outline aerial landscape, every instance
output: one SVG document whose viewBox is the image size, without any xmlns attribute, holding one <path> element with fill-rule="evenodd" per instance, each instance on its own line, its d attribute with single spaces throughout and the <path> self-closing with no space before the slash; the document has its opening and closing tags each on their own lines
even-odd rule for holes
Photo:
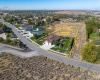
<svg viewBox="0 0 100 80">
<path fill-rule="evenodd" d="M 0 80 L 100 80 L 100 1 L 98 0 L 82 0 L 84 1 L 78 0 L 0 0 Z"/>
</svg>

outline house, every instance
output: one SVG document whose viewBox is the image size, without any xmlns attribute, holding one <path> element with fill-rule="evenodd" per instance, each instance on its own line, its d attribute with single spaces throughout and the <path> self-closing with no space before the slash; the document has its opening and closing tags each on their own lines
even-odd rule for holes
<svg viewBox="0 0 100 80">
<path fill-rule="evenodd" d="M 33 28 L 34 29 L 30 32 L 34 35 L 37 34 L 39 36 L 43 35 L 44 31 L 44 28 L 40 27 L 35 28 L 37 27 Z"/>
<path fill-rule="evenodd" d="M 25 24 L 20 27 L 26 31 L 32 31 L 33 29 L 33 27 L 27 24 Z"/>
<path fill-rule="evenodd" d="M 48 45 L 52 45 L 53 43 L 53 41 L 58 40 L 59 40 L 59 37 L 55 35 L 51 35 L 47 36 L 45 39 L 44 37 L 45 42 L 44 43 Z"/>
<path fill-rule="evenodd" d="M 44 28 L 40 27 L 34 27 L 27 24 L 25 24 L 20 27 L 26 31 L 30 31 L 29 32 L 34 35 L 37 34 L 39 36 L 43 35 L 44 31 Z"/>
</svg>

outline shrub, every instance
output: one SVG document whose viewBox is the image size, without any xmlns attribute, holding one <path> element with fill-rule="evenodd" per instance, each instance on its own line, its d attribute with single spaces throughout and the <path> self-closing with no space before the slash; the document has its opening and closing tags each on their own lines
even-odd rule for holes
<svg viewBox="0 0 100 80">
<path fill-rule="evenodd" d="M 0 42 L 3 42 L 4 41 L 2 37 L 0 37 Z"/>
</svg>

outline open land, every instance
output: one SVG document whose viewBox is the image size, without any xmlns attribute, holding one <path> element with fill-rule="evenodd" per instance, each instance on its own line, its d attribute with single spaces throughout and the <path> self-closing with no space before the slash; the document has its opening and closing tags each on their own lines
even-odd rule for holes
<svg viewBox="0 0 100 80">
<path fill-rule="evenodd" d="M 0 74 L 1 80 L 100 80 L 100 77 L 98 73 L 95 73 L 88 71 L 83 70 L 79 68 L 74 68 L 73 66 L 62 64 L 64 63 L 60 63 L 56 61 L 52 60 L 42 56 L 27 58 L 20 58 L 9 54 L 3 53 L 5 54 L 0 55 Z"/>
<path fill-rule="evenodd" d="M 82 49 L 86 43 L 86 26 L 84 22 L 68 22 L 66 23 L 61 23 L 57 24 L 59 23 L 55 24 L 54 24 L 49 28 L 52 32 L 53 33 L 59 36 L 68 37 L 74 37 L 75 39 L 75 44 L 73 48 L 73 52 L 74 54 L 77 53 L 76 56 L 79 57 L 80 57 L 79 53 L 80 54 Z"/>
</svg>

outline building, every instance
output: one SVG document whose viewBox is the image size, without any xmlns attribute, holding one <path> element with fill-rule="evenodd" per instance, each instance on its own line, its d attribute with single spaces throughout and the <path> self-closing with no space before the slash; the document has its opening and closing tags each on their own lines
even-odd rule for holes
<svg viewBox="0 0 100 80">
<path fill-rule="evenodd" d="M 44 28 L 40 27 L 36 27 L 38 28 L 33 28 L 33 30 L 31 32 L 34 36 L 35 34 L 39 36 L 43 35 L 44 31 Z"/>
<path fill-rule="evenodd" d="M 45 42 L 44 43 L 48 45 L 53 45 L 53 41 L 58 40 L 59 40 L 59 37 L 55 35 L 51 35 L 47 36 L 45 39 L 44 37 Z"/>
<path fill-rule="evenodd" d="M 37 34 L 39 36 L 43 35 L 44 31 L 44 28 L 40 27 L 34 27 L 27 24 L 25 24 L 20 27 L 26 31 L 30 31 L 29 32 L 34 35 Z"/>
</svg>

